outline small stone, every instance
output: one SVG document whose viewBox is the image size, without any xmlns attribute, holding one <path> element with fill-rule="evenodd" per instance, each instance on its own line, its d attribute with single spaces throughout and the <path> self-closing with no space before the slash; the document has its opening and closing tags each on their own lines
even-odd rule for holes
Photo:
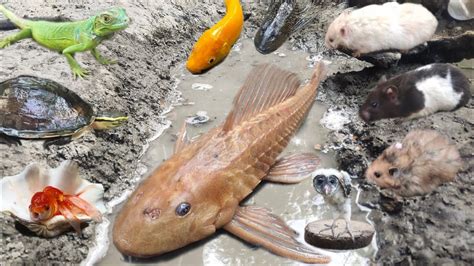
<svg viewBox="0 0 474 266">
<path fill-rule="evenodd" d="M 326 225 L 332 225 L 333 220 L 318 220 L 320 221 L 315 221 L 308 224 L 305 229 L 305 241 L 310 244 L 320 248 L 329 249 L 345 250 L 362 248 L 368 246 L 371 242 L 375 232 L 373 226 L 365 222 L 357 221 L 351 221 L 351 231 L 354 236 L 354 242 L 348 233 L 343 233 L 345 229 L 345 220 L 338 220 L 334 229 L 335 236 L 334 238 L 331 231 Z M 341 234 L 339 238 L 337 234 Z"/>
<path fill-rule="evenodd" d="M 321 144 L 315 144 L 314 147 L 315 150 L 320 151 L 322 147 Z"/>
</svg>

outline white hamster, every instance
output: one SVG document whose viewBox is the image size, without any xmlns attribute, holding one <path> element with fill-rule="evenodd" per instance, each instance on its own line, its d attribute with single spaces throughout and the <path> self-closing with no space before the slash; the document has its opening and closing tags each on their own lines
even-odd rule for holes
<svg viewBox="0 0 474 266">
<path fill-rule="evenodd" d="M 389 2 L 382 5 L 371 5 L 355 10 L 346 10 L 335 19 L 330 25 L 326 34 L 325 40 L 327 48 L 338 49 L 344 49 L 352 51 L 353 55 L 357 57 L 363 54 L 379 51 L 396 49 L 397 50 L 406 51 L 429 40 L 435 32 L 438 24 L 437 20 L 431 12 L 421 5 L 409 3 L 400 4 L 396 2 Z"/>
</svg>

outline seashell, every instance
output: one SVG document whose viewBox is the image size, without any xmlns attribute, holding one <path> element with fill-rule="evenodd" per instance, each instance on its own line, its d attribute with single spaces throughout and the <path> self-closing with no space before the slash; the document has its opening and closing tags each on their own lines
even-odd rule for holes
<svg viewBox="0 0 474 266">
<path fill-rule="evenodd" d="M 448 6 L 448 12 L 451 17 L 457 20 L 467 20 L 474 19 L 474 0 L 450 0 Z"/>
<path fill-rule="evenodd" d="M 208 116 L 206 111 L 198 111 L 195 116 L 189 117 L 185 120 L 186 122 L 187 123 L 193 125 L 198 125 L 207 123 L 210 119 L 210 117 Z"/>
<path fill-rule="evenodd" d="M 46 221 L 35 222 L 30 218 L 29 207 L 33 194 L 42 190 L 47 186 L 52 186 L 62 190 L 65 194 L 76 195 L 85 200 L 94 206 L 103 214 L 106 210 L 103 200 L 104 189 L 101 184 L 94 184 L 80 177 L 77 164 L 71 161 L 64 161 L 56 168 L 45 168 L 36 163 L 30 164 L 18 175 L 4 177 L 0 182 L 2 199 L 0 207 L 0 211 L 9 213 L 15 220 L 24 225 L 30 230 L 40 236 L 47 237 L 54 237 L 72 228 L 63 215 L 57 215 Z M 77 218 L 83 223 L 91 221 L 92 218 L 83 214 L 77 214 Z"/>
</svg>

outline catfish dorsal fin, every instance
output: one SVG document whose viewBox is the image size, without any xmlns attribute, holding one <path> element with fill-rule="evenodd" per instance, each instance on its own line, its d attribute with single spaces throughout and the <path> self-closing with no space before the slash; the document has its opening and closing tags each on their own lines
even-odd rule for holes
<svg viewBox="0 0 474 266">
<path fill-rule="evenodd" d="M 284 101 L 295 94 L 301 83 L 296 74 L 290 72 L 269 64 L 264 64 L 253 67 L 244 84 L 234 99 L 233 108 L 227 117 L 223 127 L 223 131 L 229 131 L 235 126 L 275 105 Z"/>
</svg>

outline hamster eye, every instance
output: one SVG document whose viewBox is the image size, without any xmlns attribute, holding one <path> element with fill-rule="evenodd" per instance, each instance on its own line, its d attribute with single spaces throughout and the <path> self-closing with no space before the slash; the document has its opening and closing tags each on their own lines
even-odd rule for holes
<svg viewBox="0 0 474 266">
<path fill-rule="evenodd" d="M 33 212 L 33 216 L 34 218 L 38 218 L 39 217 L 39 213 L 35 212 Z"/>
<path fill-rule="evenodd" d="M 333 38 L 330 38 L 329 41 L 330 42 L 332 43 L 334 40 Z"/>
<path fill-rule="evenodd" d="M 215 58 L 210 58 L 209 60 L 209 64 L 212 64 L 215 60 Z"/>
<path fill-rule="evenodd" d="M 380 178 L 381 177 L 381 173 L 376 171 L 375 173 L 374 171 L 374 174 L 376 178 Z"/>
<path fill-rule="evenodd" d="M 175 211 L 178 216 L 185 216 L 190 211 L 191 207 L 191 205 L 190 204 L 186 202 L 182 202 L 177 206 Z"/>
<path fill-rule="evenodd" d="M 376 102 L 372 102 L 371 105 L 372 108 L 376 108 L 378 105 L 378 103 Z"/>
<path fill-rule="evenodd" d="M 49 208 L 51 207 L 47 206 L 45 208 L 46 211 L 49 211 L 51 209 Z"/>
</svg>

